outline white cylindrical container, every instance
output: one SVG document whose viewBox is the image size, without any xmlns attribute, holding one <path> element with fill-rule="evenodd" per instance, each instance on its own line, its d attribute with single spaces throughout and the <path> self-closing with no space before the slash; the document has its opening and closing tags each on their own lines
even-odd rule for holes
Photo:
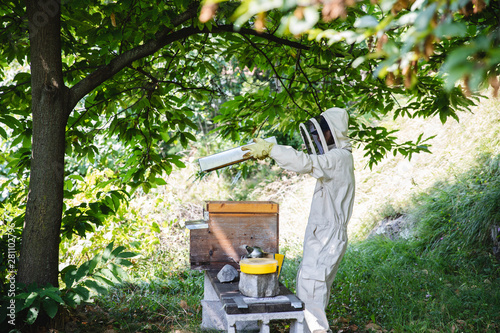
<svg viewBox="0 0 500 333">
<path fill-rule="evenodd" d="M 241 148 L 252 144 L 252 143 L 245 145 L 241 146 L 228 150 L 205 157 L 199 159 L 200 170 L 206 172 L 215 170 L 234 164 L 241 162 L 248 159 L 242 156 L 249 151 L 242 151 Z M 264 140 L 277 144 L 276 138 L 274 136 L 269 138 L 265 138 Z"/>
</svg>

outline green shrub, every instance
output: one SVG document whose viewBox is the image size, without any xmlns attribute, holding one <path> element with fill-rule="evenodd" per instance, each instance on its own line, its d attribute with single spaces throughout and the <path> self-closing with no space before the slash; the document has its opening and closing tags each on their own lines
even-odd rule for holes
<svg viewBox="0 0 500 333">
<path fill-rule="evenodd" d="M 27 325 L 33 325 L 41 312 L 53 319 L 56 315 L 60 306 L 64 306 L 75 307 L 83 302 L 87 302 L 91 300 L 92 295 L 107 293 L 107 286 L 113 286 L 118 283 L 122 283 L 127 278 L 127 274 L 122 267 L 127 267 L 133 265 L 128 259 L 138 255 L 135 253 L 125 251 L 125 246 L 119 246 L 113 249 L 113 243 L 110 243 L 103 252 L 79 266 L 71 265 L 61 271 L 62 280 L 64 281 L 65 287 L 61 289 L 53 285 L 38 286 L 34 284 L 29 285 L 17 284 L 14 298 L 7 295 L 2 298 L 2 311 L 0 314 L 0 323 L 8 321 L 6 309 L 8 304 L 14 299 L 17 313 L 20 313 L 20 317 L 17 322 L 22 318 Z"/>
<path fill-rule="evenodd" d="M 488 266 L 488 262 L 483 259 L 493 253 L 493 248 L 496 240 L 491 237 L 493 231 L 500 226 L 500 157 L 483 156 L 476 167 L 463 174 L 457 176 L 454 182 L 436 184 L 428 193 L 423 193 L 415 199 L 413 211 L 415 219 L 419 221 L 417 235 L 421 251 L 445 258 L 449 262 L 450 268 L 461 266 L 467 267 L 471 261 L 478 262 L 483 262 Z"/>
</svg>

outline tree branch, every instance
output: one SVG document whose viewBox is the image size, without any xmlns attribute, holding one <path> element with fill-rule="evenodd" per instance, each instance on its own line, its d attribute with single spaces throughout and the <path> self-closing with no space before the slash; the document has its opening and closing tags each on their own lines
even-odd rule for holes
<svg viewBox="0 0 500 333">
<path fill-rule="evenodd" d="M 263 39 L 271 41 L 276 43 L 276 44 L 288 46 L 301 50 L 309 50 L 310 47 L 301 43 L 278 37 L 275 35 L 268 33 L 260 33 L 252 29 L 245 28 L 241 28 L 237 29 L 232 25 L 220 25 L 222 26 L 213 27 L 211 33 L 220 33 L 225 32 L 238 33 L 242 35 L 251 35 L 259 37 Z M 211 32 L 207 28 L 203 28 L 202 32 Z"/>
<path fill-rule="evenodd" d="M 69 129 L 73 129 L 79 122 L 92 108 L 101 104 L 109 101 L 113 97 L 115 97 L 121 95 L 122 93 L 130 91 L 135 90 L 143 89 L 143 87 L 135 87 L 129 88 L 127 89 L 111 95 L 110 97 L 93 104 L 85 108 L 84 107 L 84 111 L 70 126 L 69 124 Z"/>
<path fill-rule="evenodd" d="M 174 32 L 171 28 L 166 28 L 156 34 L 155 38 L 148 41 L 144 44 L 129 50 L 117 56 L 106 65 L 98 69 L 79 82 L 70 89 L 70 96 L 68 108 L 69 113 L 82 98 L 94 89 L 126 67 L 127 67 L 134 61 L 143 58 L 156 52 L 165 46 L 175 41 L 181 40 L 193 35 L 200 34 L 237 33 L 243 35 L 253 35 L 280 44 L 307 51 L 309 47 L 300 43 L 281 38 L 271 34 L 263 33 L 259 33 L 251 29 L 235 29 L 233 25 L 221 25 L 210 29 L 206 28 L 200 29 L 192 26 L 184 28 Z M 197 15 L 197 7 L 192 6 L 174 22 L 174 27 L 178 26 Z"/>
<path fill-rule="evenodd" d="M 316 104 L 321 113 L 322 112 L 323 112 L 321 105 L 318 98 L 317 92 L 315 88 L 309 79 L 309 78 L 305 72 L 300 65 L 300 63 L 298 63 L 298 67 L 299 67 L 302 74 L 305 78 L 308 84 L 311 88 L 312 94 Z"/>
<path fill-rule="evenodd" d="M 271 60 L 267 57 L 267 55 L 252 42 L 247 36 L 243 35 L 243 36 L 257 51 L 263 55 L 271 67 L 274 73 L 281 84 L 281 85 L 285 90 L 291 99 L 294 104 L 300 109 L 300 107 L 296 102 L 289 90 L 290 89 L 287 89 L 275 67 Z"/>
<path fill-rule="evenodd" d="M 247 36 L 243 35 L 244 38 L 260 53 L 264 56 L 270 65 L 276 76 L 284 89 L 291 99 L 294 104 L 300 109 L 307 113 L 308 115 L 312 117 L 312 116 L 309 112 L 298 105 L 290 91 L 282 81 L 282 80 L 275 68 L 275 67 L 271 61 L 264 52 L 255 45 Z"/>
<path fill-rule="evenodd" d="M 108 64 L 98 69 L 73 86 L 70 90 L 70 96 L 68 104 L 68 112 L 69 114 L 79 101 L 86 95 L 94 89 L 136 60 L 147 56 L 154 53 L 169 43 L 189 36 L 183 29 L 176 33 L 172 33 L 173 29 L 179 26 L 190 19 L 196 17 L 199 2 L 193 2 L 187 10 L 172 21 L 173 28 L 166 27 L 157 33 L 154 39 L 149 40 L 144 44 L 136 47 L 121 54 L 116 57 Z"/>
</svg>

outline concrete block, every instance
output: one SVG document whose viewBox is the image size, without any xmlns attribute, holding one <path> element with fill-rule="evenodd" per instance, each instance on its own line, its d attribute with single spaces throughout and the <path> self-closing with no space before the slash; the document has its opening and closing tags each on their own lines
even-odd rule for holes
<svg viewBox="0 0 500 333">
<path fill-rule="evenodd" d="M 202 308 L 202 319 L 201 330 L 209 330 L 228 331 L 227 316 L 220 301 L 213 301 L 201 300 Z M 254 332 L 260 332 L 260 327 L 259 322 L 255 319 L 251 320 L 244 320 L 233 323 L 234 329 L 238 332 L 243 332 L 247 333 Z"/>
<path fill-rule="evenodd" d="M 208 276 L 206 271 L 205 270 L 204 279 L 204 300 L 219 301 L 220 299 L 211 282 L 209 277 Z"/>
<path fill-rule="evenodd" d="M 304 311 L 294 311 L 292 312 L 261 313 L 240 314 L 228 315 L 226 317 L 228 325 L 227 328 L 227 332 L 230 333 L 242 332 L 238 326 L 238 324 L 245 322 L 253 322 L 257 321 L 258 325 L 258 331 L 261 333 L 270 333 L 270 329 L 269 325 L 271 320 L 280 320 L 287 319 L 291 320 L 290 333 L 303 333 L 305 324 L 304 319 Z"/>
<path fill-rule="evenodd" d="M 241 272 L 240 274 L 239 289 L 242 294 L 249 297 L 272 297 L 278 295 L 279 291 L 279 287 L 278 276 L 277 272 L 268 274 L 248 274 Z"/>
<path fill-rule="evenodd" d="M 220 301 L 213 301 L 201 300 L 202 308 L 202 321 L 201 328 L 207 330 L 214 330 L 225 331 L 227 328 L 227 324 L 226 315 L 224 310 Z"/>
</svg>

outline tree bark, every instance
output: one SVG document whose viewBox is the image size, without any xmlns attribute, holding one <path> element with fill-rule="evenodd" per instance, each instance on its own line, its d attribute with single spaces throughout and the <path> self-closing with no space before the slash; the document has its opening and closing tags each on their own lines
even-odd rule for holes
<svg viewBox="0 0 500 333">
<path fill-rule="evenodd" d="M 27 0 L 26 5 L 29 24 L 30 41 L 32 100 L 32 114 L 33 126 L 32 151 L 29 190 L 23 231 L 18 274 L 18 282 L 26 284 L 36 283 L 40 286 L 48 283 L 58 287 L 58 274 L 60 231 L 62 215 L 64 175 L 65 130 L 69 112 L 67 100 L 68 90 L 64 85 L 62 71 L 60 33 L 60 6 L 56 0 L 41 1 Z"/>
</svg>

